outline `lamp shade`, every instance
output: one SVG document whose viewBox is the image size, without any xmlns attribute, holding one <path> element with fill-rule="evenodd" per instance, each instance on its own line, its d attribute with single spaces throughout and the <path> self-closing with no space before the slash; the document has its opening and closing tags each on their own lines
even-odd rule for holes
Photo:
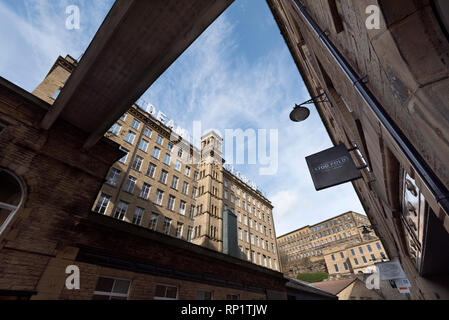
<svg viewBox="0 0 449 320">
<path fill-rule="evenodd" d="M 296 105 L 294 109 L 290 114 L 290 119 L 295 122 L 300 122 L 306 120 L 309 116 L 310 115 L 310 111 L 308 108 L 297 105 Z"/>
</svg>

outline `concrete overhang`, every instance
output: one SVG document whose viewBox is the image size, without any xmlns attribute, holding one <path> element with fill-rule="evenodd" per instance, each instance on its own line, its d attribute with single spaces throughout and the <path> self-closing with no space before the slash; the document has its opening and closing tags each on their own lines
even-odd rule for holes
<svg viewBox="0 0 449 320">
<path fill-rule="evenodd" d="M 54 104 L 42 120 L 41 127 L 48 130 L 59 117 L 69 122 L 90 135 L 84 146 L 87 149 L 93 146 L 113 124 L 120 117 L 128 110 L 155 81 L 192 43 L 234 0 L 191 0 L 187 1 L 171 0 L 116 0 L 113 6 L 83 56 L 78 66 L 71 76 Z"/>
</svg>

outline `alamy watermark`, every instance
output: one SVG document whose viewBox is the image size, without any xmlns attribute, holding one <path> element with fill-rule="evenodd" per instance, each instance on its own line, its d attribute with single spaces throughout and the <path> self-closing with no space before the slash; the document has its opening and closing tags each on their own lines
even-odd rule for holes
<svg viewBox="0 0 449 320">
<path fill-rule="evenodd" d="M 66 29 L 71 30 L 79 30 L 80 28 L 80 10 L 78 6 L 74 5 L 70 5 L 66 7 L 66 11 L 64 12 L 69 16 L 66 18 L 65 25 Z"/>
<path fill-rule="evenodd" d="M 365 23 L 367 29 L 370 30 L 376 29 L 379 30 L 380 28 L 380 8 L 376 5 L 371 5 L 366 8 L 365 12 L 368 16 Z"/>
<path fill-rule="evenodd" d="M 66 267 L 65 273 L 68 274 L 68 275 L 65 282 L 66 288 L 69 290 L 79 290 L 80 288 L 80 270 L 78 266 L 74 265 L 70 265 Z"/>
</svg>

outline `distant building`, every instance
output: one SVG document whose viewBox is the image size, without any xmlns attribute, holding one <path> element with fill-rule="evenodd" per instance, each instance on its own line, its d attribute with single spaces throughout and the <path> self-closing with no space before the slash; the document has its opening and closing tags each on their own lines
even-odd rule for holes
<svg viewBox="0 0 449 320">
<path fill-rule="evenodd" d="M 373 232 L 367 235 L 363 234 L 364 226 L 369 226 L 371 225 L 367 217 L 361 214 L 354 212 L 348 212 L 310 226 L 305 226 L 282 236 L 278 237 L 277 241 L 284 274 L 294 277 L 299 273 L 318 272 L 326 272 L 330 274 L 342 274 L 350 270 L 350 264 L 337 263 L 338 271 L 335 271 L 335 263 L 332 263 L 332 254 L 338 251 L 338 256 L 341 256 L 347 248 L 356 248 L 367 242 L 375 241 L 380 242 Z M 361 256 L 360 266 L 368 266 Z M 385 254 L 384 250 L 378 253 L 378 259 Z"/>
</svg>

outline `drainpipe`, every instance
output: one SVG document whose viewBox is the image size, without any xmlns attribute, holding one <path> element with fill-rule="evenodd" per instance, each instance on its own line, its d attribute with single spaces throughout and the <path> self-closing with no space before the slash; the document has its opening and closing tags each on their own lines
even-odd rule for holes
<svg viewBox="0 0 449 320">
<path fill-rule="evenodd" d="M 293 0 L 301 15 L 316 35 L 340 68 L 352 83 L 361 97 L 366 103 L 394 140 L 410 162 L 415 170 L 435 197 L 436 200 L 449 216 L 449 193 L 447 189 L 426 162 L 420 155 L 408 139 L 385 111 L 383 107 L 368 88 L 362 80 L 339 52 L 333 44 L 309 14 L 299 0 Z"/>
</svg>

